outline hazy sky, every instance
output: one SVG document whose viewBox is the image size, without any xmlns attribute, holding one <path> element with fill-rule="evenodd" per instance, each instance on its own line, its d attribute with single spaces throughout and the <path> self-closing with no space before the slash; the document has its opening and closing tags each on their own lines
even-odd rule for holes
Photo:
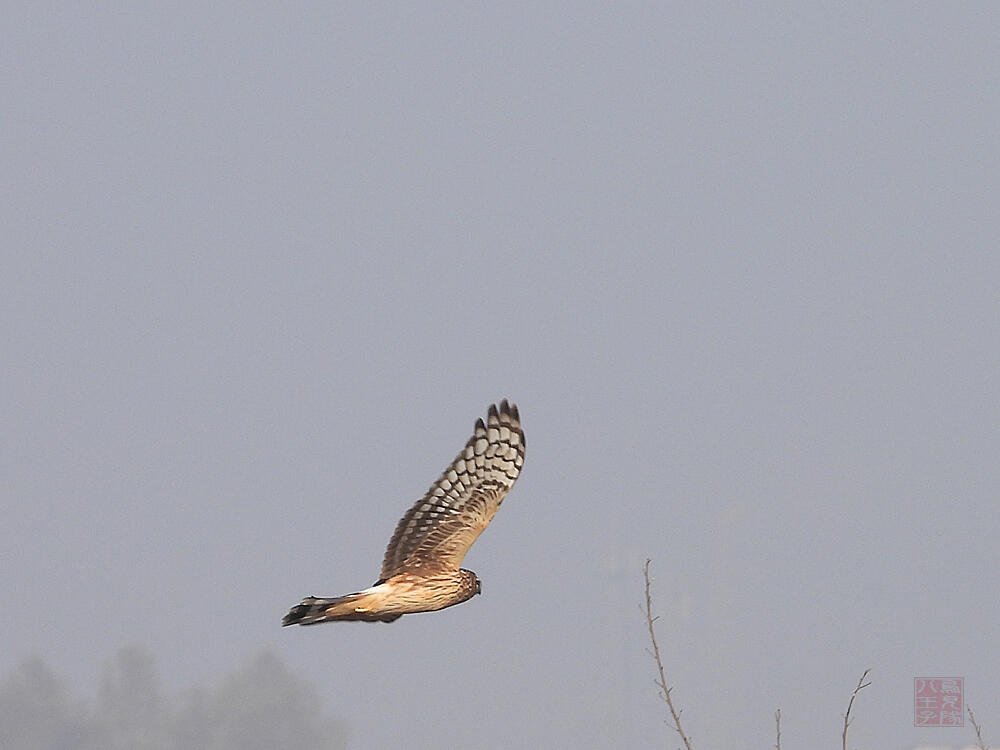
<svg viewBox="0 0 1000 750">
<path fill-rule="evenodd" d="M 697 749 L 771 746 L 774 709 L 783 709 L 783 748 L 838 747 L 842 711 L 862 669 L 872 667 L 874 684 L 858 699 L 852 744 L 870 749 L 969 745 L 969 730 L 912 727 L 913 677 L 965 676 L 967 700 L 1000 743 L 1000 604 L 996 595 L 1000 521 L 1000 252 L 1000 6 L 993 3 L 541 4 L 4 4 L 0 36 L 0 220 L 4 229 L 0 314 L 2 342 L 0 677 L 33 653 L 84 693 L 122 645 L 137 643 L 155 657 L 167 691 L 229 673 L 263 647 L 316 687 L 328 713 L 350 726 L 351 748 L 673 747 L 655 691 L 641 614 L 641 560 L 652 557 L 660 633 L 669 677 Z M 453 609 L 394 622 L 280 629 L 280 617 L 305 594 L 338 595 L 372 583 L 396 520 L 454 456 L 489 403 L 508 395 L 519 403 L 529 446 L 523 474 L 501 512 L 465 561 L 483 579 L 483 596 Z"/>
</svg>

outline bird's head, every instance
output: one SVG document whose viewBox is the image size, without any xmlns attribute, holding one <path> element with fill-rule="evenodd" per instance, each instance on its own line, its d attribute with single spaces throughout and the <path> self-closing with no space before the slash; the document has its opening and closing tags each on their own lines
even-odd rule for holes
<svg viewBox="0 0 1000 750">
<path fill-rule="evenodd" d="M 476 574 L 472 571 L 464 569 L 460 569 L 460 572 L 464 579 L 468 587 L 466 590 L 471 592 L 468 596 L 470 597 L 481 593 L 482 588 L 481 581 Z"/>
</svg>

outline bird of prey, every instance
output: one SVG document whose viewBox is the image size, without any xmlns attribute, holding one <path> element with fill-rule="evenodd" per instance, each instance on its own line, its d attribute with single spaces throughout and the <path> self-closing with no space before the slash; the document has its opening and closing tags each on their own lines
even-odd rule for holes
<svg viewBox="0 0 1000 750">
<path fill-rule="evenodd" d="M 369 588 L 344 596 L 329 598 L 307 597 L 283 618 L 282 625 L 309 625 L 337 621 L 393 622 L 403 615 L 438 610 L 461 603 L 481 592 L 481 583 L 475 573 L 459 567 L 469 548 L 490 522 L 519 475 L 525 454 L 525 442 L 516 405 L 504 401 L 489 407 L 486 423 L 478 419 L 472 436 L 464 448 L 423 497 L 408 510 L 398 523 L 386 550 L 379 579 Z"/>
</svg>

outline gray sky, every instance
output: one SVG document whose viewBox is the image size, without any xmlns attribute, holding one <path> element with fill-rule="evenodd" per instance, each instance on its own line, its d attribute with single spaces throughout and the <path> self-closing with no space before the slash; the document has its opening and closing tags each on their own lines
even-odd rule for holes
<svg viewBox="0 0 1000 750">
<path fill-rule="evenodd" d="M 852 741 L 861 748 L 969 744 L 969 731 L 912 728 L 913 677 L 964 675 L 968 702 L 1000 738 L 1000 605 L 995 594 L 1000 516 L 1000 338 L 998 5 L 992 4 L 581 4 L 328 4 L 257 7 L 218 5 L 5 5 L 0 57 L 3 272 L 0 278 L 2 453 L 0 676 L 34 653 L 84 693 L 123 644 L 139 643 L 154 656 L 167 690 L 218 678 L 264 647 L 316 687 L 328 713 L 348 724 L 353 747 L 667 747 L 640 611 L 642 559 L 652 557 L 667 671 L 697 748 L 773 745 L 773 710 L 782 707 L 784 747 L 834 746 L 849 692 L 866 666 L 875 682 L 859 699 Z M 304 594 L 340 594 L 372 583 L 394 523 L 453 457 L 488 404 L 508 395 L 520 404 L 529 447 L 524 471 L 508 502 L 465 561 L 483 580 L 483 595 L 462 606 L 389 624 L 280 629 L 280 616 Z"/>
</svg>

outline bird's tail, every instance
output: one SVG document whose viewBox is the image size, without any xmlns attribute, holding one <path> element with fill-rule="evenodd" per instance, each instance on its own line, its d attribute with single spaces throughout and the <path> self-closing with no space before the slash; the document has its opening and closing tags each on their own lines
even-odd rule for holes
<svg viewBox="0 0 1000 750">
<path fill-rule="evenodd" d="M 351 598 L 349 595 L 345 597 L 327 598 L 307 597 L 298 605 L 292 607 L 282 620 L 282 625 L 286 626 L 295 624 L 308 625 L 326 621 L 328 617 L 328 612 L 331 608 L 343 603 Z"/>
<path fill-rule="evenodd" d="M 340 597 L 326 598 L 308 597 L 289 611 L 282 620 L 282 626 L 297 624 L 305 626 L 334 621 L 375 621 L 392 622 L 402 615 L 378 614 L 366 605 L 365 599 L 371 597 L 369 590 Z"/>
</svg>

